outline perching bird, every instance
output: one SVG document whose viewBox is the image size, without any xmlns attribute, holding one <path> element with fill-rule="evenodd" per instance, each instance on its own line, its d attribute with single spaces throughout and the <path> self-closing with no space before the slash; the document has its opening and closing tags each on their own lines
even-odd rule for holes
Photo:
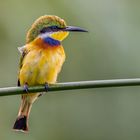
<svg viewBox="0 0 140 140">
<path fill-rule="evenodd" d="M 71 32 L 87 32 L 87 31 L 81 28 L 72 26 L 67 26 L 64 20 L 58 17 L 58 16 L 44 15 L 46 16 L 42 16 L 35 21 L 29 30 L 26 37 L 26 45 L 20 48 L 19 49 L 21 55 L 20 68 L 18 78 L 18 86 L 23 86 L 26 92 L 28 92 L 28 86 L 42 85 L 43 83 L 47 91 L 47 85 L 56 83 L 57 77 L 65 60 L 65 54 L 62 44 L 61 46 L 61 41 L 67 37 L 70 31 Z M 41 94 L 42 93 L 36 93 L 28 94 L 29 93 L 22 95 L 22 99 L 21 104 L 17 118 L 13 127 L 14 130 L 21 131 L 25 132 L 28 131 L 28 121 L 31 108 L 33 103 Z"/>
</svg>

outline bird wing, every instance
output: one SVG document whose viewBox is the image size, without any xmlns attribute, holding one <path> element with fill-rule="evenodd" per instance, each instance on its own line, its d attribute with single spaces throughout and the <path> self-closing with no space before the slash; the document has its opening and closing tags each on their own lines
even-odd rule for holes
<svg viewBox="0 0 140 140">
<path fill-rule="evenodd" d="M 21 69 L 23 64 L 23 61 L 28 52 L 27 51 L 26 46 L 21 46 L 23 47 L 18 47 L 18 49 L 21 55 L 19 65 L 20 70 Z M 18 76 L 18 81 L 17 85 L 20 86 L 20 80 Z"/>
<path fill-rule="evenodd" d="M 21 69 L 23 61 L 23 60 L 27 54 L 27 51 L 26 46 L 21 46 L 23 47 L 18 47 L 18 49 L 21 55 L 20 60 L 20 64 L 19 62 L 20 69 Z"/>
</svg>

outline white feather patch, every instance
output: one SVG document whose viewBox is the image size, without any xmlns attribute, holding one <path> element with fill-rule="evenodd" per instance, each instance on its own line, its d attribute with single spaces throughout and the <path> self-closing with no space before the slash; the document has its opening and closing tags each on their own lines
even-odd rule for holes
<svg viewBox="0 0 140 140">
<path fill-rule="evenodd" d="M 20 53 L 22 55 L 24 51 L 26 46 L 25 45 L 21 47 L 18 47 L 18 50 Z"/>
</svg>

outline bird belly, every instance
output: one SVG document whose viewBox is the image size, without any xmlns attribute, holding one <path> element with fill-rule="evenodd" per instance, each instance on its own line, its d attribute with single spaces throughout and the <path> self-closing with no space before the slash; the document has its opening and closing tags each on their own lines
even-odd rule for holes
<svg viewBox="0 0 140 140">
<path fill-rule="evenodd" d="M 23 85 L 26 83 L 29 85 L 35 85 L 49 83 L 55 83 L 57 79 L 57 76 L 61 69 L 63 63 L 65 59 L 65 55 L 62 46 L 60 50 L 60 48 L 56 49 L 47 49 L 33 50 L 27 54 L 23 61 L 23 65 L 20 71 L 19 76 L 21 85 Z"/>
</svg>

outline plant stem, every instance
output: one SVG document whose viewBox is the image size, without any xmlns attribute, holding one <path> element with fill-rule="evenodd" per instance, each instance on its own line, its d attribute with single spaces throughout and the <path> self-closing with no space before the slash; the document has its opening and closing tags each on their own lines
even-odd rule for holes
<svg viewBox="0 0 140 140">
<path fill-rule="evenodd" d="M 48 92 L 53 91 L 71 90 L 80 89 L 97 88 L 114 87 L 131 86 L 140 86 L 140 78 L 136 78 L 134 79 L 120 79 L 108 80 L 104 80 L 88 81 L 71 82 L 62 83 L 50 84 L 49 84 L 48 88 Z M 23 87 L 6 87 L 4 88 L 0 88 L 0 96 L 16 95 L 23 94 L 28 94 L 24 91 Z M 27 92 L 32 93 L 41 92 L 45 92 L 45 87 L 43 86 L 35 86 L 33 87 L 29 87 L 29 91 Z"/>
</svg>

